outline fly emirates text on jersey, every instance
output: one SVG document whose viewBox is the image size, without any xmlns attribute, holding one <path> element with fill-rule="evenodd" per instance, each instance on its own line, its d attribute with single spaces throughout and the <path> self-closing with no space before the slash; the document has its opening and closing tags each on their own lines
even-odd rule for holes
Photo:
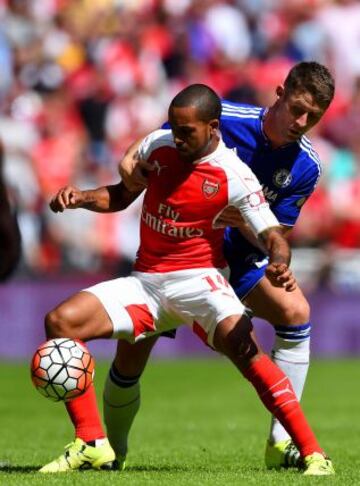
<svg viewBox="0 0 360 486">
<path fill-rule="evenodd" d="M 143 222 L 153 230 L 160 233 L 177 238 L 188 238 L 201 237 L 204 233 L 203 229 L 190 226 L 175 226 L 181 214 L 170 207 L 171 206 L 160 203 L 158 207 L 158 214 L 154 215 L 147 211 L 147 207 L 144 203 L 142 210 L 141 218 Z M 169 218 L 173 221 L 165 221 L 164 218 Z"/>
</svg>

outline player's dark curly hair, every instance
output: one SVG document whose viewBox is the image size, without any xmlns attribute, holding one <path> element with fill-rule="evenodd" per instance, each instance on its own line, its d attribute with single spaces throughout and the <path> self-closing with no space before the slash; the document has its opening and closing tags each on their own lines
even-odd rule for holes
<svg viewBox="0 0 360 486">
<path fill-rule="evenodd" d="M 181 91 L 174 97 L 170 104 L 169 110 L 173 107 L 186 107 L 193 106 L 197 108 L 197 112 L 199 119 L 206 122 L 211 120 L 220 118 L 222 108 L 220 99 L 216 92 L 208 86 L 204 84 L 192 84 Z"/>
<path fill-rule="evenodd" d="M 329 106 L 334 96 L 335 88 L 335 83 L 333 77 L 328 69 L 323 65 L 313 61 L 309 62 L 301 62 L 295 65 L 290 71 L 284 82 L 285 91 L 285 95 L 298 91 L 301 92 L 307 91 L 311 93 L 317 103 L 325 109 Z"/>
</svg>

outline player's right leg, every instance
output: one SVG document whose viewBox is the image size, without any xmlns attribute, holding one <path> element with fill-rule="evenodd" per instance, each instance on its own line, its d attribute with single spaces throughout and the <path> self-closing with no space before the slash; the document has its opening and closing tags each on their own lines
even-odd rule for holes
<svg viewBox="0 0 360 486">
<path fill-rule="evenodd" d="M 98 338 L 111 338 L 113 331 L 113 325 L 104 307 L 97 297 L 91 293 L 82 291 L 75 294 L 63 302 L 47 314 L 45 318 L 45 325 L 46 335 L 48 339 L 60 337 L 66 337 L 85 341 Z"/>
<path fill-rule="evenodd" d="M 105 419 L 112 445 L 115 447 L 120 469 L 123 468 L 127 447 L 127 438 L 131 425 L 139 406 L 139 385 L 138 380 L 145 366 L 152 348 L 156 341 L 156 334 L 168 330 L 167 325 L 172 325 L 176 319 L 172 314 L 168 316 L 161 303 L 162 299 L 161 289 L 164 278 L 163 274 L 134 274 L 130 277 L 104 282 L 89 289 L 99 300 L 106 310 L 113 327 L 112 337 L 119 339 L 117 354 L 106 383 L 104 393 L 104 409 Z"/>
<path fill-rule="evenodd" d="M 99 469 L 109 469 L 113 467 L 115 459 L 115 454 L 109 443 L 103 428 L 97 404 L 94 386 L 93 383 L 84 394 L 66 403 L 66 408 L 75 429 L 75 440 L 67 446 L 65 452 L 57 458 L 40 469 L 40 473 L 50 473 L 70 471 L 76 469 L 90 468 Z M 45 321 L 46 332 L 47 338 L 68 337 L 75 339 L 88 340 L 92 338 L 109 337 L 113 334 L 113 327 L 110 319 L 99 299 L 94 295 L 88 292 L 80 292 L 69 298 L 47 314 Z"/>
<path fill-rule="evenodd" d="M 128 447 L 128 436 L 133 422 L 140 406 L 140 377 L 146 365 L 151 352 L 159 336 L 153 336 L 135 343 L 130 343 L 124 340 L 118 340 L 117 350 L 116 355 L 106 380 L 103 395 L 104 418 L 110 443 L 114 450 L 118 461 L 118 468 L 121 470 L 125 468 L 125 463 Z"/>
<path fill-rule="evenodd" d="M 141 335 L 155 331 L 155 319 L 149 308 L 156 309 L 157 305 L 155 298 L 156 289 L 148 296 L 139 280 L 134 277 L 126 277 L 103 282 L 72 296 L 49 313 L 46 318 L 46 330 L 48 338 L 57 337 L 68 337 L 86 340 L 96 338 L 121 338 L 133 341 Z M 75 427 L 75 441 L 68 447 L 63 455 L 42 468 L 40 472 L 59 472 L 76 469 L 88 466 L 98 469 L 102 467 L 110 467 L 115 459 L 115 454 L 108 441 L 103 429 L 97 406 L 94 387 L 90 386 L 85 394 L 67 403 L 66 408 Z"/>
</svg>

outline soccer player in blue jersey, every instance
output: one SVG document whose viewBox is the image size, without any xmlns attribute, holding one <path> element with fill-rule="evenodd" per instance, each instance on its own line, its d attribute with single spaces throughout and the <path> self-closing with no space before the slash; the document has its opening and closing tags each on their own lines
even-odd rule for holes
<svg viewBox="0 0 360 486">
<path fill-rule="evenodd" d="M 277 99 L 271 107 L 265 108 L 223 101 L 220 127 L 223 139 L 227 146 L 234 149 L 242 160 L 249 165 L 262 184 L 266 198 L 282 226 L 284 234 L 288 234 L 298 218 L 301 208 L 315 188 L 321 173 L 320 161 L 305 133 L 318 123 L 334 97 L 334 80 L 326 67 L 315 62 L 301 62 L 292 68 L 283 84 L 276 88 Z M 224 251 L 231 270 L 230 281 L 237 294 L 256 316 L 264 319 L 274 326 L 276 336 L 272 352 L 273 361 L 288 375 L 298 397 L 302 394 L 309 365 L 311 324 L 309 305 L 300 288 L 290 292 L 273 286 L 266 276 L 265 271 L 268 261 L 265 253 L 259 247 L 238 215 L 234 213 L 233 218 L 222 221 L 227 227 L 224 244 Z M 104 412 L 110 440 L 119 457 L 125 458 L 129 430 L 140 405 L 140 387 L 139 380 L 157 338 L 153 338 L 134 344 L 119 340 L 117 353 L 106 382 L 104 394 Z M 268 468 L 298 466 L 299 454 L 286 432 L 277 420 L 273 419 L 265 453 L 265 463 Z M 138 191 L 147 182 L 143 171 L 150 168 L 136 158 L 136 142 L 129 150 L 119 169 L 124 182 L 131 191 Z"/>
</svg>

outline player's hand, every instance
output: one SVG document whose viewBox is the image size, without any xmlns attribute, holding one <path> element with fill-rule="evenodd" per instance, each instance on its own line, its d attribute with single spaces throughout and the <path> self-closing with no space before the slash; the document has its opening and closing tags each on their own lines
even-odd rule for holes
<svg viewBox="0 0 360 486">
<path fill-rule="evenodd" d="M 65 186 L 59 190 L 57 194 L 52 198 L 49 204 L 51 210 L 56 213 L 58 212 L 62 212 L 66 209 L 74 209 L 80 207 L 84 203 L 84 199 L 82 191 L 77 188 L 73 186 Z"/>
<path fill-rule="evenodd" d="M 148 171 L 154 170 L 154 166 L 143 160 L 139 158 L 138 154 L 137 152 L 131 155 L 125 155 L 119 166 L 119 172 L 122 180 L 125 186 L 129 191 L 133 192 L 137 192 L 143 190 L 147 185 L 147 175 Z"/>
<path fill-rule="evenodd" d="M 297 287 L 297 282 L 292 272 L 288 266 L 284 263 L 270 263 L 266 269 L 266 274 L 268 278 L 275 287 L 283 287 L 288 292 L 294 291 Z"/>
</svg>

